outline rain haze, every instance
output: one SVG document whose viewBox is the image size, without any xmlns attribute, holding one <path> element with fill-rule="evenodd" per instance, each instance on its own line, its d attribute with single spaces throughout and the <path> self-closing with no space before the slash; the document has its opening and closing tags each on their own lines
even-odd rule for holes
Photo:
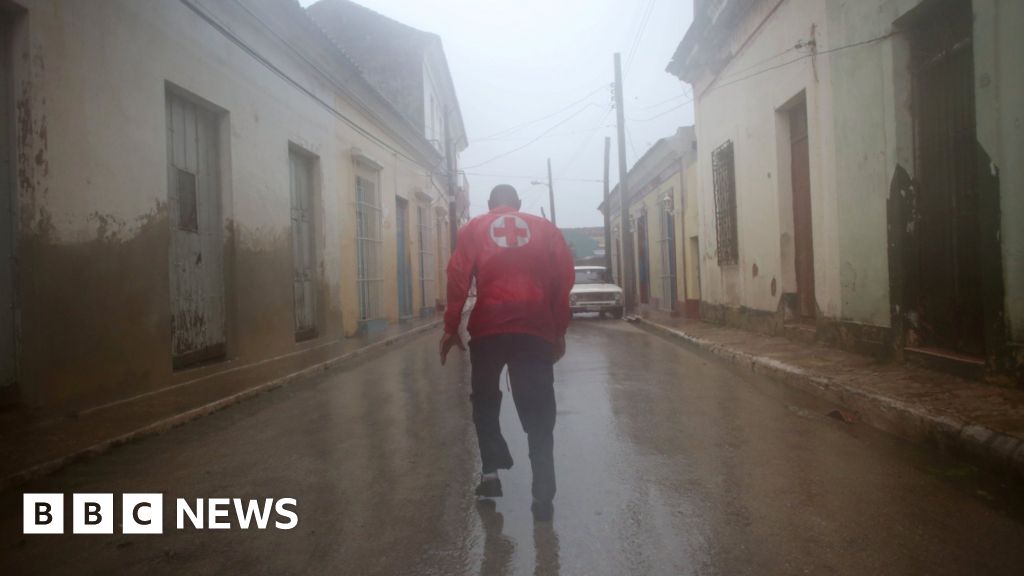
<svg viewBox="0 0 1024 576">
<path fill-rule="evenodd" d="M 602 200 L 603 137 L 612 137 L 610 181 L 613 188 L 618 179 L 612 86 L 614 52 L 621 53 L 624 77 L 627 166 L 631 166 L 657 139 L 671 135 L 679 126 L 693 124 L 693 113 L 689 87 L 663 70 L 692 18 L 692 3 L 643 0 L 475 1 L 365 0 L 361 4 L 395 20 L 441 36 L 458 94 L 470 145 L 459 159 L 470 183 L 471 216 L 485 212 L 488 193 L 495 184 L 510 183 L 518 189 L 526 212 L 537 214 L 548 211 L 547 187 L 533 182 L 546 181 L 546 160 L 551 157 L 558 223 L 562 227 L 598 226 L 602 220 L 597 207 Z M 304 7 L 316 2 L 301 0 Z"/>
<path fill-rule="evenodd" d="M 0 574 L 282 574 L 508 576 L 893 574 L 1024 576 L 1024 102 L 1024 0 L 0 0 Z"/>
</svg>

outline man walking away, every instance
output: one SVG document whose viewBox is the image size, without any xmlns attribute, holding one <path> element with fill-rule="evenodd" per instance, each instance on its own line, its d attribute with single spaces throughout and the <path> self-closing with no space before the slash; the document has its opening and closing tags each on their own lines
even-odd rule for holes
<svg viewBox="0 0 1024 576">
<path fill-rule="evenodd" d="M 547 220 L 519 212 L 521 202 L 514 187 L 500 184 L 491 191 L 488 213 L 471 220 L 459 233 L 456 249 L 447 268 L 448 282 L 445 332 L 439 345 L 442 365 L 453 345 L 465 350 L 458 333 L 462 310 L 473 276 L 476 280 L 477 299 L 469 320 L 473 415 L 482 463 L 482 477 L 475 494 L 484 498 L 503 495 L 497 470 L 510 468 L 514 463 L 500 429 L 499 418 L 501 401 L 500 376 L 504 367 L 508 367 L 512 396 L 521 423 L 527 435 L 532 472 L 533 513 L 536 520 L 549 521 L 553 513 L 552 501 L 556 490 L 553 456 L 553 433 L 556 411 L 553 383 L 553 365 L 565 354 L 565 334 L 570 319 L 569 294 L 575 279 L 572 255 L 559 230 Z"/>
</svg>

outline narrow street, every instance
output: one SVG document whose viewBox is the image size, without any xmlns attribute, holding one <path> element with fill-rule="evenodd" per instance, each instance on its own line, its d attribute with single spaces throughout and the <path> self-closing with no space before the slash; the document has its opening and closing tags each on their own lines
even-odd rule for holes
<svg viewBox="0 0 1024 576">
<path fill-rule="evenodd" d="M 556 368 L 556 462 L 559 486 L 553 524 L 534 524 L 529 509 L 529 469 L 525 440 L 508 393 L 502 408 L 502 424 L 517 464 L 502 476 L 505 495 L 494 504 L 476 502 L 471 495 L 479 472 L 468 398 L 468 355 L 459 355 L 443 369 L 437 362 L 435 336 L 424 336 L 346 369 L 280 389 L 159 436 L 124 446 L 2 495 L 0 573 L 7 574 L 537 574 L 1019 574 L 1024 557 L 1024 526 L 1020 509 L 968 468 L 873 431 L 824 416 L 832 408 L 620 322 L 579 319 L 570 328 L 568 355 Z M 164 493 L 164 536 L 22 536 L 21 492 L 114 492 Z M 299 523 L 295 530 L 174 530 L 174 498 L 297 498 Z"/>
</svg>

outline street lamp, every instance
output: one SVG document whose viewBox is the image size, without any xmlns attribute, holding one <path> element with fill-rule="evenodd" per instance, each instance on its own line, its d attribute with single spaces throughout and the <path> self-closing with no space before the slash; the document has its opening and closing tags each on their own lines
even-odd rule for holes
<svg viewBox="0 0 1024 576">
<path fill-rule="evenodd" d="M 553 192 L 549 182 L 545 182 L 534 180 L 529 183 L 533 186 L 544 186 L 548 188 L 552 216 L 551 219 L 552 223 L 554 223 L 554 209 Z"/>
</svg>

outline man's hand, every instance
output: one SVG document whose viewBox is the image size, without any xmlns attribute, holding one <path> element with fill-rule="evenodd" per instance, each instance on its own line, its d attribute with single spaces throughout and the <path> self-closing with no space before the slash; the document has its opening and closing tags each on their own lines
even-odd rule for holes
<svg viewBox="0 0 1024 576">
<path fill-rule="evenodd" d="M 565 354 L 566 350 L 566 344 L 564 335 L 557 339 L 554 348 L 554 352 L 553 363 L 557 363 Z"/>
<path fill-rule="evenodd" d="M 445 365 L 448 354 L 452 347 L 456 346 L 465 352 L 465 348 L 458 333 L 445 333 L 442 337 L 440 343 L 440 360 L 442 365 Z"/>
</svg>

